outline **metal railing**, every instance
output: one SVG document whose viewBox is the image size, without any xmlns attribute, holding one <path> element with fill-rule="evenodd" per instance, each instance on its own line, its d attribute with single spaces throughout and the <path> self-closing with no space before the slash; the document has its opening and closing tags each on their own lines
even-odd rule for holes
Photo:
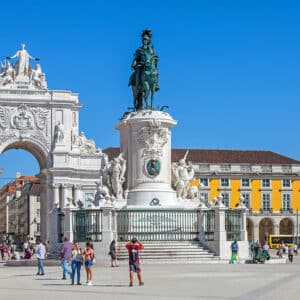
<svg viewBox="0 0 300 300">
<path fill-rule="evenodd" d="M 203 212 L 203 222 L 204 240 L 207 241 L 214 241 L 215 223 L 215 211 L 213 210 L 207 210 Z"/>
<path fill-rule="evenodd" d="M 73 223 L 73 228 L 74 240 L 79 242 L 83 242 L 90 241 L 97 242 L 102 240 L 102 210 L 81 210 L 79 211 L 75 211 L 72 213 Z"/>
<path fill-rule="evenodd" d="M 227 241 L 237 240 L 237 241 L 241 240 L 241 232 L 243 229 L 243 224 L 242 215 L 241 211 L 237 210 L 227 210 L 225 213 L 225 228 L 227 235 Z"/>
<path fill-rule="evenodd" d="M 153 209 L 149 210 L 133 209 L 126 209 L 124 210 L 120 210 L 117 215 L 117 225 L 118 241 L 127 241 L 135 237 L 142 241 L 190 241 L 198 239 L 198 232 L 200 212 L 196 210 L 166 209 Z"/>
</svg>

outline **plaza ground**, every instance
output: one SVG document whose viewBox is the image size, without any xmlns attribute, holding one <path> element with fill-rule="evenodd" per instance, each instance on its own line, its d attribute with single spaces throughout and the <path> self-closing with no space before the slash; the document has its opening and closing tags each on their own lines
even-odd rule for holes
<svg viewBox="0 0 300 300">
<path fill-rule="evenodd" d="M 139 287 L 136 281 L 133 287 L 128 287 L 128 267 L 126 262 L 122 262 L 120 268 L 112 268 L 108 266 L 96 266 L 95 271 L 94 285 L 90 287 L 85 285 L 79 286 L 71 286 L 69 280 L 61 280 L 61 269 L 57 267 L 45 267 L 46 276 L 36 276 L 36 267 L 6 267 L 1 263 L 0 270 L 0 299 L 10 300 L 21 299 L 75 299 L 132 299 L 225 299 L 286 299 L 291 298 L 298 299 L 300 292 L 300 255 L 293 264 L 271 264 L 267 265 L 237 264 L 233 265 L 225 264 L 168 264 L 162 265 L 158 264 L 152 265 L 143 265 L 143 279 L 146 286 Z M 82 282 L 85 282 L 85 273 L 82 269 Z"/>
</svg>

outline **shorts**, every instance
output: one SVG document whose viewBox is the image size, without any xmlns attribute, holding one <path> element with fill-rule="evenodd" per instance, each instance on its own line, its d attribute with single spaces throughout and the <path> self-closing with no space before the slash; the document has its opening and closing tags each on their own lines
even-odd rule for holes
<svg viewBox="0 0 300 300">
<path fill-rule="evenodd" d="M 137 273 L 141 272 L 140 264 L 138 263 L 131 263 L 133 264 L 129 264 L 129 271 L 131 272 L 135 272 Z"/>
<path fill-rule="evenodd" d="M 85 267 L 92 267 L 93 265 L 93 261 L 92 260 L 88 260 L 86 261 L 85 262 Z"/>
</svg>

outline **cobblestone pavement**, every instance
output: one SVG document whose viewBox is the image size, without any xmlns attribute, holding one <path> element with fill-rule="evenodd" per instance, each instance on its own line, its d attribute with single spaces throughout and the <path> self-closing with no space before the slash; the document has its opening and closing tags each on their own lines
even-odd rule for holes
<svg viewBox="0 0 300 300">
<path fill-rule="evenodd" d="M 300 294 L 300 257 L 296 257 L 294 263 L 266 265 L 237 264 L 233 265 L 215 264 L 208 265 L 204 264 L 148 265 L 143 265 L 143 279 L 146 286 L 139 287 L 136 280 L 133 287 L 128 287 L 128 266 L 124 261 L 119 268 L 112 268 L 105 266 L 95 266 L 94 286 L 71 286 L 69 280 L 61 280 L 61 269 L 57 267 L 45 267 L 46 276 L 35 276 L 36 268 L 30 267 L 10 267 L 0 266 L 0 299 L 10 300 L 14 299 L 40 299 L 79 299 L 85 300 L 92 299 L 184 299 L 272 299 L 298 299 Z M 82 282 L 85 282 L 85 271 L 82 269 Z"/>
</svg>

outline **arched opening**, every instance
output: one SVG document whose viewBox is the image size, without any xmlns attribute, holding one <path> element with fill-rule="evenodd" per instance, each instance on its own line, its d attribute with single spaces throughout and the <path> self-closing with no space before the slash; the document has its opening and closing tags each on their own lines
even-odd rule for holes
<svg viewBox="0 0 300 300">
<path fill-rule="evenodd" d="M 247 218 L 247 228 L 248 240 L 249 242 L 253 242 L 254 240 L 254 228 L 253 221 L 251 219 Z"/>
<path fill-rule="evenodd" d="M 45 229 L 45 221 L 42 217 L 45 210 L 47 200 L 45 190 L 47 185 L 45 183 L 46 177 L 41 171 L 47 168 L 47 157 L 44 150 L 34 143 L 26 141 L 18 141 L 12 143 L 1 149 L 0 162 L 0 167 L 4 169 L 0 177 L 0 225 L 1 223 L 0 234 L 1 239 L 12 240 L 19 245 L 28 240 L 33 243 L 36 238 L 40 237 Z"/>
<path fill-rule="evenodd" d="M 281 220 L 279 226 L 279 230 L 280 234 L 287 235 L 292 235 L 293 233 L 293 229 L 294 225 L 292 220 L 288 218 L 285 218 Z"/>
<path fill-rule="evenodd" d="M 270 235 L 274 233 L 274 225 L 271 219 L 269 218 L 264 218 L 260 221 L 259 226 L 259 239 L 260 243 L 265 243 L 263 242 L 268 241 Z"/>
</svg>

